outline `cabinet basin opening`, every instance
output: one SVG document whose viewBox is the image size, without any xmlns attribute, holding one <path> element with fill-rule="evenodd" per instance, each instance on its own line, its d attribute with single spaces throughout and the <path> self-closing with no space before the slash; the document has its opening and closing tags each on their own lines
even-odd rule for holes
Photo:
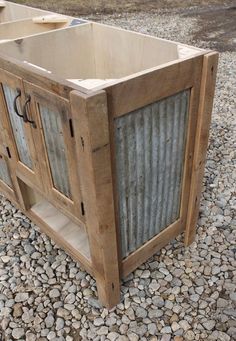
<svg viewBox="0 0 236 341">
<path fill-rule="evenodd" d="M 24 182 L 19 178 L 17 178 L 21 191 L 26 209 L 29 213 L 32 218 L 42 227 L 42 230 L 58 243 L 61 246 L 70 253 L 73 252 L 78 253 L 90 263 L 90 252 L 87 232 L 83 226 L 80 226 L 74 222 L 59 210 L 51 203 L 47 201 L 44 197 Z"/>
<path fill-rule="evenodd" d="M 104 83 L 110 82 L 171 62 L 176 61 L 187 56 L 194 56 L 202 50 L 183 45 L 173 42 L 117 28 L 95 23 L 86 23 L 75 26 L 41 34 L 35 36 L 27 37 L 19 41 L 12 41 L 1 45 L 0 50 L 4 55 L 9 56 L 40 69 L 46 73 L 50 73 L 59 77 L 88 88 L 92 88 Z"/>
<path fill-rule="evenodd" d="M 20 20 L 34 17 L 35 16 L 40 16 L 45 14 L 50 13 L 50 12 L 42 10 L 35 8 L 33 8 L 18 4 L 6 1 L 0 1 L 0 24 L 8 22 Z"/>
</svg>

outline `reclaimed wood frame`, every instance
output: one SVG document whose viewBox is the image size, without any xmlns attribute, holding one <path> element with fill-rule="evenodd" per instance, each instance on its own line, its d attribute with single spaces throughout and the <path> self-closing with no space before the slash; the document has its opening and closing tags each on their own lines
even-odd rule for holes
<svg viewBox="0 0 236 341">
<path fill-rule="evenodd" d="M 26 88 L 39 89 L 42 97 L 47 93 L 48 99 L 53 101 L 57 97 L 69 106 L 75 138 L 75 146 L 69 155 L 76 154 L 74 160 L 77 164 L 78 178 L 73 174 L 73 183 L 80 189 L 85 211 L 85 216 L 69 214 L 58 205 L 56 197 L 47 198 L 56 208 L 86 230 L 90 248 L 90 257 L 87 257 L 51 228 L 47 221 L 37 215 L 37 211 L 31 208 L 33 202 L 27 192 L 28 187 L 40 196 L 45 198 L 47 192 L 32 179 L 28 178 L 28 174 L 18 165 L 12 134 L 9 130 L 9 123 L 5 118 L 4 129 L 0 140 L 4 142 L 1 147 L 0 152 L 8 162 L 14 188 L 10 192 L 0 180 L 0 188 L 3 194 L 12 201 L 49 236 L 88 271 L 96 280 L 99 299 L 104 306 L 111 308 L 120 301 L 120 281 L 179 234 L 184 231 L 186 246 L 192 243 L 195 235 L 201 192 L 201 185 L 204 173 L 204 161 L 206 156 L 217 69 L 218 52 L 202 51 L 192 57 L 188 57 L 179 61 L 175 61 L 117 80 L 114 84 L 98 87 L 94 90 L 88 90 L 78 85 L 73 85 L 67 81 L 45 73 L 32 67 L 7 56 L 0 55 L 0 68 L 3 72 L 0 76 L 10 73 L 17 79 L 23 79 Z M 146 105 L 150 104 L 186 89 L 191 89 L 187 141 L 185 153 L 183 184 L 181 203 L 180 218 L 126 258 L 122 260 L 120 247 L 117 189 L 116 184 L 114 126 L 114 119 Z M 42 138 L 38 134 L 36 139 L 41 147 L 41 155 L 46 153 L 42 151 Z M 48 172 L 48 167 L 45 163 L 39 179 Z M 0 107 L 5 113 L 3 95 L 1 91 Z M 5 153 L 7 146 L 12 152 L 12 158 Z M 79 209 L 80 198 L 74 204 Z M 36 121 L 39 125 L 39 116 Z"/>
</svg>

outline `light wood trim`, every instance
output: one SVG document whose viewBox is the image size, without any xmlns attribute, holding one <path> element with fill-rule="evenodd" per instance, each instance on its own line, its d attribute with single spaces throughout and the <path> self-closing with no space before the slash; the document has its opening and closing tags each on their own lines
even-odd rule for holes
<svg viewBox="0 0 236 341">
<path fill-rule="evenodd" d="M 127 276 L 152 256 L 159 250 L 166 245 L 180 234 L 184 229 L 183 220 L 180 219 L 172 224 L 161 232 L 139 248 L 122 261 L 122 270 L 121 268 L 122 277 L 124 278 Z"/>
<path fill-rule="evenodd" d="M 62 15 L 55 13 L 56 14 L 52 14 L 40 16 L 32 18 L 32 21 L 35 23 L 41 24 L 56 23 L 67 23 L 69 20 L 69 18 L 63 15 Z"/>
<path fill-rule="evenodd" d="M 71 94 L 71 100 L 72 112 L 76 137 L 78 163 L 80 170 L 82 193 L 84 199 L 87 230 L 89 238 L 92 262 L 96 278 L 99 298 L 106 307 L 111 308 L 119 302 L 120 296 L 120 289 L 117 248 L 116 232 L 111 169 L 110 149 L 108 119 L 106 93 L 102 91 L 96 94 L 89 96 L 84 95 L 74 91 Z"/>
<path fill-rule="evenodd" d="M 203 67 L 201 85 L 200 101 L 198 114 L 197 129 L 195 140 L 193 164 L 193 168 L 191 180 L 190 196 L 188 202 L 188 212 L 185 236 L 185 246 L 189 245 L 194 241 L 196 230 L 196 225 L 198 217 L 200 203 L 202 184 L 204 173 L 205 161 L 208 143 L 210 125 L 214 94 L 218 61 L 218 53 L 214 52 L 204 55 L 203 63 Z"/>
<path fill-rule="evenodd" d="M 201 68 L 203 56 L 199 56 L 181 61 L 174 64 L 155 70 L 152 72 L 144 74 L 132 79 L 130 79 L 125 82 L 121 82 L 106 89 L 108 96 L 112 97 L 111 107 L 109 111 L 113 113 L 113 117 L 118 117 L 166 97 L 170 96 L 183 90 L 193 87 L 197 82 L 199 71 Z"/>
</svg>

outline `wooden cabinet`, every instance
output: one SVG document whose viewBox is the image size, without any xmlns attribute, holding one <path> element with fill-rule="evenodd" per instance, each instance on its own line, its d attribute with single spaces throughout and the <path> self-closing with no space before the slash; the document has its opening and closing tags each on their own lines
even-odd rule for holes
<svg viewBox="0 0 236 341">
<path fill-rule="evenodd" d="M 79 25 L 0 44 L 0 189 L 10 199 L 20 206 L 27 216 L 62 247 L 92 275 L 96 278 L 97 290 L 100 301 L 110 309 L 120 300 L 120 277 L 125 277 L 179 234 L 185 230 L 185 244 L 189 245 L 194 239 L 201 189 L 214 92 L 218 55 L 212 52 L 96 23 L 86 22 Z"/>
</svg>

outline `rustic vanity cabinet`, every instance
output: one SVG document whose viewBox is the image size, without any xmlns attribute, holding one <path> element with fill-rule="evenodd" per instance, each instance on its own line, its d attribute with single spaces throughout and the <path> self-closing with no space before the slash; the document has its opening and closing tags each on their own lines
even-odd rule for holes
<svg viewBox="0 0 236 341">
<path fill-rule="evenodd" d="M 90 273 L 96 277 L 99 300 L 109 308 L 119 302 L 120 278 L 126 276 L 181 232 L 185 233 L 185 244 L 189 245 L 194 240 L 208 138 L 216 75 L 218 54 L 208 51 L 104 25 L 76 20 L 72 26 L 53 30 L 0 44 L 0 122 L 1 126 L 0 173 L 0 190 L 10 199 Z M 42 18 L 36 22 L 45 22 Z"/>
</svg>

